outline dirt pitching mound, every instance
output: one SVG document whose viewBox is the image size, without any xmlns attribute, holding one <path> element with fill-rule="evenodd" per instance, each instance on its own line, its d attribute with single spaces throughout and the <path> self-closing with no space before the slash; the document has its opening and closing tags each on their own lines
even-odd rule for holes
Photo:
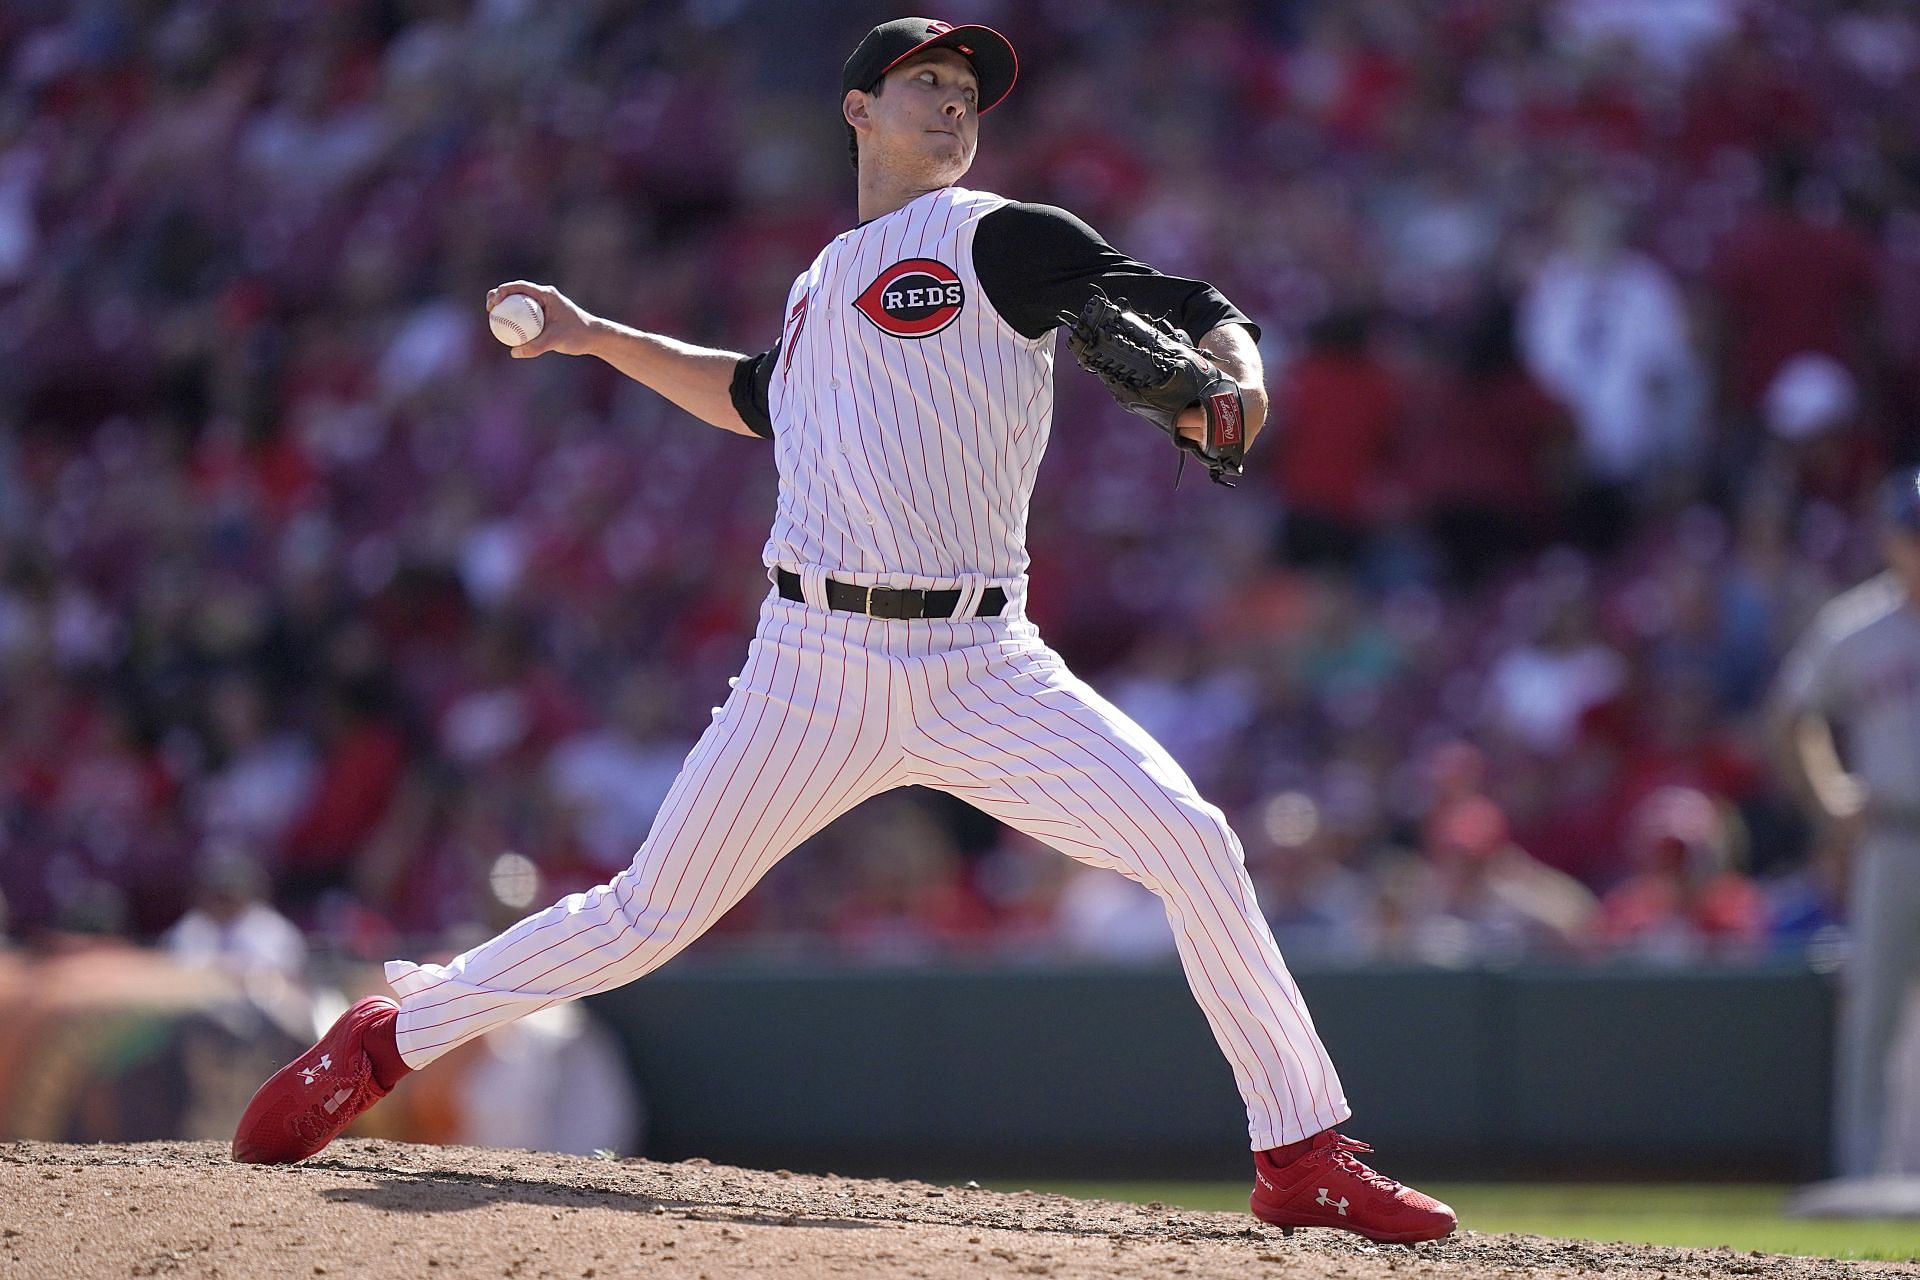
<svg viewBox="0 0 1920 1280">
<path fill-rule="evenodd" d="M 918 1277 L 927 1280 L 981 1276 L 1317 1278 L 1578 1276 L 1820 1278 L 1920 1273 L 1919 1268 L 1694 1250 L 1599 1244 L 1464 1232 L 1451 1241 L 1416 1248 L 1374 1246 L 1333 1231 L 1301 1231 L 1289 1239 L 1243 1215 L 1202 1213 L 928 1184 L 751 1171 L 707 1164 L 601 1160 L 504 1151 L 344 1140 L 304 1166 L 254 1167 L 231 1164 L 223 1147 L 207 1143 L 71 1146 L 23 1142 L 0 1144 L 0 1278 L 155 1276 L 546 1277 Z"/>
</svg>

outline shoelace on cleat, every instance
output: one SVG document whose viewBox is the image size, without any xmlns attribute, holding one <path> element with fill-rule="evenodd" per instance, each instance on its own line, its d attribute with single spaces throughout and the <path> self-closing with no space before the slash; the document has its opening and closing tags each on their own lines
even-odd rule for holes
<svg viewBox="0 0 1920 1280">
<path fill-rule="evenodd" d="M 1402 1185 L 1356 1158 L 1356 1154 L 1372 1153 L 1373 1148 L 1369 1144 L 1337 1134 L 1335 1140 L 1326 1150 L 1330 1161 L 1360 1181 L 1394 1197 L 1403 1189 Z"/>
</svg>

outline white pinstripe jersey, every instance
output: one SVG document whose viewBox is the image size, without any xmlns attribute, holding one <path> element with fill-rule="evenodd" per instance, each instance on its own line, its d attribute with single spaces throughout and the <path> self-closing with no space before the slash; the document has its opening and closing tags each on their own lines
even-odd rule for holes
<svg viewBox="0 0 1920 1280">
<path fill-rule="evenodd" d="M 1030 340 L 1011 328 L 991 306 L 973 268 L 973 240 L 980 218 L 1008 202 L 998 195 L 945 187 L 841 235 L 826 246 L 788 294 L 781 346 L 767 393 L 780 481 L 776 516 L 763 559 L 797 570 L 812 564 L 845 581 L 906 587 L 937 587 L 971 573 L 1006 582 L 1024 576 L 1028 562 L 1025 538 L 1030 493 L 1049 432 L 1053 405 L 1053 334 Z"/>
</svg>

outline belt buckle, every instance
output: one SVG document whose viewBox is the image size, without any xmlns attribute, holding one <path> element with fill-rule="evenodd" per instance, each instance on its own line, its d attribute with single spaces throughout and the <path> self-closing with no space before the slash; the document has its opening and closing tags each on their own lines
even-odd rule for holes
<svg viewBox="0 0 1920 1280">
<path fill-rule="evenodd" d="M 909 610 L 909 602 L 918 592 L 881 586 L 868 587 L 866 612 L 873 617 L 883 619 L 904 620 L 916 617 L 916 613 Z"/>
</svg>

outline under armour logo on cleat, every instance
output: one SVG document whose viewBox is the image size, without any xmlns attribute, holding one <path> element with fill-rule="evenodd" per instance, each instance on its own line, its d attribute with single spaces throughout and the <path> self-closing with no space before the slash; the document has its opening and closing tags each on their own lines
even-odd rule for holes
<svg viewBox="0 0 1920 1280">
<path fill-rule="evenodd" d="M 323 1054 L 318 1064 L 319 1070 L 330 1070 L 331 1066 L 331 1062 L 330 1055 Z"/>
<path fill-rule="evenodd" d="M 1317 1204 L 1328 1207 L 1334 1207 L 1341 1216 L 1347 1216 L 1350 1202 L 1345 1196 L 1336 1201 L 1329 1198 L 1329 1188 L 1318 1188 Z"/>
</svg>

